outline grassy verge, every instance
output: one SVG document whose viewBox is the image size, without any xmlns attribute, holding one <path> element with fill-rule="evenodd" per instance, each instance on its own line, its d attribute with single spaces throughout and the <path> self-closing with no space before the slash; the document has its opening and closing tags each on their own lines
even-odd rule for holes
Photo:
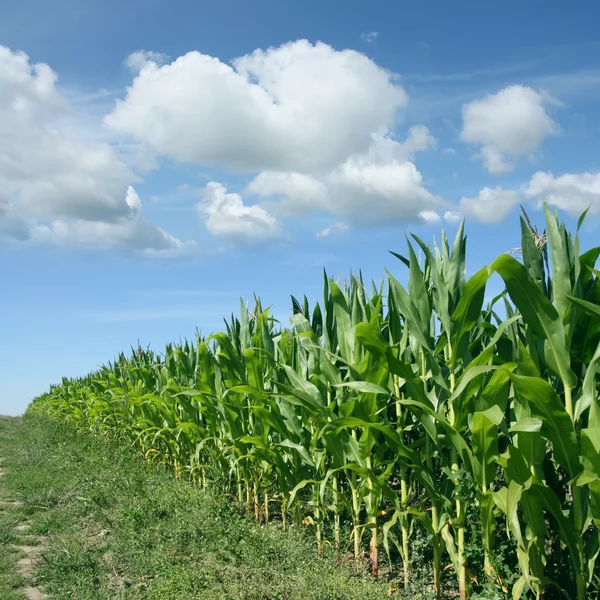
<svg viewBox="0 0 600 600">
<path fill-rule="evenodd" d="M 210 600 L 363 600 L 388 598 L 388 585 L 356 577 L 348 570 L 316 556 L 310 541 L 299 531 L 282 532 L 278 527 L 260 527 L 239 513 L 231 502 L 174 479 L 171 474 L 149 466 L 135 453 L 74 431 L 68 426 L 33 417 L 22 420 L 0 421 L 0 454 L 4 459 L 3 492 L 23 501 L 22 514 L 31 524 L 30 535 L 46 536 L 46 548 L 35 572 L 36 581 L 54 598 L 89 600 L 136 598 L 163 600 L 200 598 Z M 9 566 L 15 561 L 11 551 L 13 523 L 2 521 L 0 531 L 0 598 L 13 600 L 21 597 L 16 589 L 21 583 Z"/>
<path fill-rule="evenodd" d="M 14 531 L 14 527 L 17 521 L 14 510 L 9 510 L 7 503 L 10 499 L 4 488 L 4 482 L 0 479 L 0 599 L 5 600 L 21 600 L 26 597 L 19 590 L 24 584 L 22 576 L 18 574 L 15 568 L 15 563 L 19 556 L 19 552 L 14 547 L 18 541 Z M 5 459 L 6 453 L 16 442 L 16 431 L 18 420 L 0 417 L 0 458 Z M 4 471 L 7 460 L 2 460 Z"/>
</svg>

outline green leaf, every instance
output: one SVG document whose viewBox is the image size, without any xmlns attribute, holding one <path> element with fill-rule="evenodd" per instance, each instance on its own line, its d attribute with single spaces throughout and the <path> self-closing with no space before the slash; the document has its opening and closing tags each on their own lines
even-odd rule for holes
<svg viewBox="0 0 600 600">
<path fill-rule="evenodd" d="M 354 355 L 354 334 L 351 319 L 350 310 L 342 292 L 335 282 L 329 281 L 337 331 L 338 342 L 340 353 L 345 360 L 352 363 Z"/>
<path fill-rule="evenodd" d="M 417 258 L 412 246 L 407 239 L 410 260 L 409 267 L 409 280 L 408 284 L 410 296 L 418 311 L 421 323 L 425 324 L 429 323 L 431 316 L 431 310 L 429 304 L 429 296 L 427 290 L 426 283 Z"/>
<path fill-rule="evenodd" d="M 523 258 L 523 262 L 532 280 L 541 291 L 546 294 L 546 286 L 544 265 L 543 256 L 536 245 L 531 232 L 524 218 L 520 216 L 521 234 L 521 247 Z"/>
<path fill-rule="evenodd" d="M 541 431 L 543 424 L 542 419 L 535 417 L 523 417 L 514 424 L 508 429 L 512 433 L 524 432 L 535 433 Z"/>
<path fill-rule="evenodd" d="M 452 326 L 452 332 L 451 341 L 453 354 L 457 352 L 462 338 L 466 333 L 470 332 L 479 319 L 484 300 L 486 283 L 489 278 L 489 272 L 488 267 L 484 267 L 469 279 L 465 285 L 461 298 L 451 318 Z M 451 360 L 454 361 L 457 357 L 452 355 Z"/>
<path fill-rule="evenodd" d="M 582 307 L 585 312 L 595 320 L 600 318 L 600 306 L 591 302 L 572 296 L 568 295 L 566 297 L 573 302 Z"/>
<path fill-rule="evenodd" d="M 572 388 L 577 384 L 577 379 L 570 366 L 570 356 L 567 348 L 564 328 L 558 313 L 552 304 L 530 278 L 525 267 L 512 257 L 507 255 L 501 255 L 492 263 L 491 268 L 498 273 L 504 280 L 511 298 L 523 316 L 526 324 L 534 330 L 536 334 L 548 341 L 550 349 L 554 358 L 555 367 L 564 384 Z"/>
<path fill-rule="evenodd" d="M 586 371 L 581 389 L 581 394 L 576 404 L 574 414 L 574 421 L 577 423 L 582 414 L 589 408 L 591 408 L 589 418 L 589 426 L 592 427 L 600 426 L 600 410 L 598 404 L 598 399 L 596 391 L 596 381 L 597 367 L 596 363 L 600 360 L 600 342 L 591 360 L 586 367 Z"/>
<path fill-rule="evenodd" d="M 498 452 L 498 428 L 487 416 L 480 412 L 475 412 L 472 417 L 471 429 L 472 435 L 471 441 L 474 455 L 477 459 L 481 466 L 481 470 L 479 484 L 482 486 L 488 486 L 493 482 L 495 475 L 495 466 L 496 456 Z"/>
<path fill-rule="evenodd" d="M 569 306 L 568 296 L 571 292 L 571 271 L 568 253 L 568 249 L 564 247 L 564 239 L 559 230 L 559 226 L 557 218 L 550 210 L 548 204 L 544 204 L 547 228 L 548 244 L 550 251 L 551 263 L 553 276 L 552 278 L 554 302 L 563 323 Z"/>
<path fill-rule="evenodd" d="M 362 393 L 371 393 L 385 395 L 390 395 L 390 391 L 376 384 L 363 381 L 350 381 L 348 382 L 340 383 L 335 385 L 334 387 L 347 387 L 355 390 Z"/>
<path fill-rule="evenodd" d="M 552 442 L 554 454 L 557 461 L 566 470 L 570 477 L 577 475 L 582 468 L 580 461 L 579 449 L 572 419 L 567 413 L 560 399 L 550 384 L 546 381 L 536 377 L 528 377 L 512 374 L 511 379 L 517 395 L 521 401 L 526 403 L 530 407 L 533 416 L 538 418 L 543 422 L 541 434 Z"/>
<path fill-rule="evenodd" d="M 397 303 L 409 327 L 409 332 L 418 342 L 424 348 L 433 351 L 429 331 L 429 322 L 422 322 L 419 312 L 412 299 L 404 288 L 390 273 L 386 271 L 392 289 Z"/>
<path fill-rule="evenodd" d="M 301 458 L 303 463 L 309 466 L 314 468 L 315 464 L 313 460 L 305 447 L 304 447 L 299 444 L 295 443 L 287 439 L 280 442 L 276 445 L 283 447 L 289 448 L 295 450 Z"/>
</svg>

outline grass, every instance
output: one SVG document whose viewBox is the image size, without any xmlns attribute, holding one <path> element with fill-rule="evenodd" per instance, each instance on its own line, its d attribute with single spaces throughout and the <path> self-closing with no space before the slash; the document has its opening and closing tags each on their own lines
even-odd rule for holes
<svg viewBox="0 0 600 600">
<path fill-rule="evenodd" d="M 14 527 L 17 521 L 13 510 L 8 510 L 6 505 L 2 504 L 0 510 L 0 599 L 5 600 L 22 600 L 25 596 L 18 590 L 23 586 L 24 581 L 14 568 L 15 561 L 19 558 L 19 552 L 14 547 L 18 541 L 14 531 Z M 15 427 L 17 420 L 0 417 L 0 457 L 6 458 L 6 452 L 16 444 L 15 433 Z M 3 477 L 0 481 L 0 501 L 4 502 L 11 499 L 3 488 Z M 5 459 L 2 466 L 6 465 Z"/>
<path fill-rule="evenodd" d="M 312 543 L 303 531 L 282 532 L 278 526 L 260 527 L 239 512 L 230 500 L 219 497 L 176 479 L 169 472 L 146 464 L 136 453 L 40 417 L 29 416 L 22 420 L 0 420 L 0 454 L 4 459 L 3 494 L 23 500 L 23 506 L 10 513 L 3 512 L 0 524 L 0 598 L 7 600 L 22 598 L 17 589 L 23 583 L 12 567 L 17 557 L 12 549 L 14 522 L 25 517 L 31 524 L 30 535 L 46 536 L 46 547 L 35 573 L 35 580 L 52 598 L 86 600 L 120 599 L 183 600 L 198 598 L 210 600 L 364 600 L 388 598 L 388 584 L 353 575 L 348 569 L 316 556 Z"/>
</svg>

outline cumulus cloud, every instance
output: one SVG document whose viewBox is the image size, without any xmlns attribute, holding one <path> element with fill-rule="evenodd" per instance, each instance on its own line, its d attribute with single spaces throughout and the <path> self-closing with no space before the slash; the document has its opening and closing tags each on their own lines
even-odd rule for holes
<svg viewBox="0 0 600 600">
<path fill-rule="evenodd" d="M 406 158 L 412 158 L 416 152 L 420 152 L 437 147 L 437 140 L 426 126 L 422 125 L 414 125 L 409 130 L 407 139 L 401 146 L 406 155 Z"/>
<path fill-rule="evenodd" d="M 188 255 L 196 250 L 196 244 L 192 242 L 182 242 L 161 229 L 153 225 L 139 214 L 131 218 L 124 218 L 110 223 L 98 221 L 93 222 L 76 219 L 57 219 L 46 225 L 37 225 L 31 228 L 31 236 L 34 242 L 65 246 L 70 245 L 91 249 L 113 249 L 132 250 L 146 257 L 176 258 Z"/>
<path fill-rule="evenodd" d="M 280 202 L 275 208 L 281 215 L 290 216 L 302 215 L 313 209 L 320 209 L 326 205 L 329 197 L 329 190 L 326 184 L 316 177 L 302 173 L 290 172 L 264 171 L 257 175 L 246 188 L 246 193 L 263 198 L 271 198 L 276 197 L 280 198 Z"/>
<path fill-rule="evenodd" d="M 461 221 L 462 220 L 462 216 L 460 212 L 455 210 L 449 210 L 444 213 L 444 220 L 448 222 L 449 223 L 457 223 Z"/>
<path fill-rule="evenodd" d="M 328 212 L 346 223 L 365 225 L 419 219 L 419 213 L 444 205 L 442 199 L 428 192 L 413 161 L 416 153 L 437 147 L 437 141 L 425 125 L 411 126 L 402 142 L 392 134 L 408 98 L 396 75 L 387 71 L 362 54 L 353 50 L 338 51 L 326 44 L 301 40 L 265 50 L 258 50 L 234 60 L 231 65 L 198 52 L 191 52 L 166 65 L 146 61 L 124 97 L 104 120 L 110 128 L 133 136 L 159 154 L 187 162 L 216 165 L 230 172 L 243 172 L 255 175 L 242 194 L 260 199 L 261 205 L 246 206 L 240 196 L 223 193 L 237 208 L 244 207 L 244 224 L 248 215 L 257 216 L 259 208 L 264 211 L 259 221 L 271 224 L 262 232 L 272 235 L 271 213 L 284 217 L 303 215 L 312 210 Z M 223 236 L 222 226 L 215 227 L 205 220 L 210 232 Z"/>
<path fill-rule="evenodd" d="M 201 202 L 196 207 L 199 214 L 203 220 L 208 231 L 212 234 L 235 244 L 256 244 L 282 237 L 280 222 L 259 205 L 246 205 L 240 194 L 228 192 L 225 186 L 217 182 L 209 182 L 203 191 Z"/>
<path fill-rule="evenodd" d="M 66 232 L 73 232 L 72 240 L 88 245 L 109 246 L 110 242 L 142 252 L 148 249 L 171 251 L 181 243 L 141 218 L 141 201 L 130 184 L 138 180 L 135 174 L 117 155 L 110 145 L 91 139 L 78 139 L 61 127 L 71 108 L 56 87 L 57 76 L 47 64 L 32 64 L 26 54 L 0 46 L 0 228 L 3 236 L 18 240 L 67 241 Z M 91 243 L 87 244 L 84 236 L 89 236 Z"/>
<path fill-rule="evenodd" d="M 247 193 L 269 200 L 271 209 L 285 216 L 301 216 L 311 211 L 322 211 L 330 213 L 348 224 L 363 226 L 397 223 L 403 221 L 416 221 L 423 210 L 440 208 L 446 205 L 441 198 L 431 193 L 424 187 L 422 176 L 411 160 L 417 151 L 423 151 L 436 145 L 436 140 L 425 126 L 417 126 L 410 129 L 406 140 L 400 143 L 387 135 L 371 135 L 371 144 L 366 152 L 351 156 L 333 169 L 311 175 L 294 172 L 261 172 L 246 188 Z"/>
<path fill-rule="evenodd" d="M 123 63 L 131 70 L 136 73 L 140 71 L 146 66 L 152 64 L 157 65 L 161 65 L 167 62 L 169 57 L 165 54 L 152 51 L 139 50 L 130 54 Z"/>
<path fill-rule="evenodd" d="M 265 50 L 258 50 L 234 60 L 231 66 L 213 57 L 193 51 L 168 64 L 148 63 L 134 80 L 125 97 L 104 120 L 109 127 L 131 135 L 148 144 L 158 153 L 183 161 L 218 165 L 243 171 L 287 171 L 306 172 L 334 167 L 352 154 L 367 151 L 372 133 L 388 129 L 395 124 L 398 110 L 407 104 L 407 95 L 394 76 L 354 49 L 337 51 L 327 44 L 300 40 Z"/>
<path fill-rule="evenodd" d="M 254 193 L 272 198 L 279 197 L 279 201 L 269 206 L 287 216 L 300 216 L 312 210 L 329 212 L 349 224 L 360 226 L 391 224 L 409 220 L 416 220 L 425 207 L 442 207 L 446 204 L 441 198 L 432 194 L 423 186 L 422 176 L 411 161 L 378 163 L 368 162 L 362 156 L 350 159 L 320 179 L 312 178 L 308 181 L 294 173 L 262 173 L 247 188 Z M 286 180 L 291 183 L 281 185 Z"/>
<path fill-rule="evenodd" d="M 461 137 L 464 141 L 481 147 L 479 156 L 488 172 L 495 174 L 504 174 L 514 169 L 514 161 L 520 156 L 536 152 L 544 138 L 558 133 L 558 127 L 545 110 L 546 105 L 555 101 L 548 96 L 538 92 L 529 87 L 514 85 L 463 106 L 462 112 L 463 122 Z"/>
<path fill-rule="evenodd" d="M 460 201 L 460 208 L 462 213 L 472 217 L 484 223 L 492 224 L 503 220 L 510 211 L 519 201 L 519 194 L 511 190 L 506 190 L 500 187 L 492 188 L 484 187 L 475 198 L 462 198 Z"/>
<path fill-rule="evenodd" d="M 537 198 L 540 203 L 545 202 L 559 209 L 563 210 L 572 216 L 577 217 L 590 206 L 590 214 L 600 214 L 600 172 L 592 173 L 566 174 L 556 177 L 550 172 L 539 171 L 533 175 L 525 191 L 526 195 L 531 198 Z"/>
<path fill-rule="evenodd" d="M 356 157 L 348 160 L 332 173 L 330 179 L 332 192 L 329 211 L 356 225 L 390 224 L 408 220 L 413 220 L 424 210 L 444 206 L 443 200 L 429 192 L 423 185 L 422 176 L 411 161 L 372 162 L 361 157 Z"/>
<path fill-rule="evenodd" d="M 419 213 L 419 217 L 427 224 L 435 224 L 440 223 L 442 218 L 436 211 L 430 210 L 426 210 Z"/>
</svg>

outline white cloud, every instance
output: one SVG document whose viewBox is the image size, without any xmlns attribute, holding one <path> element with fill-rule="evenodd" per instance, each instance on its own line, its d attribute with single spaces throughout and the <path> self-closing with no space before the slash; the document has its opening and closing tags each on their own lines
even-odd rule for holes
<svg viewBox="0 0 600 600">
<path fill-rule="evenodd" d="M 367 42 L 368 43 L 374 43 L 378 38 L 380 34 L 376 31 L 372 31 L 372 32 L 361 33 L 361 38 L 362 40 Z"/>
<path fill-rule="evenodd" d="M 398 141 L 392 133 L 408 97 L 394 74 L 382 69 L 366 56 L 353 50 L 337 51 L 328 45 L 301 40 L 265 50 L 257 50 L 233 61 L 231 66 L 213 57 L 193 51 L 166 65 L 147 62 L 122 99 L 104 121 L 113 130 L 128 133 L 160 154 L 187 162 L 217 165 L 230 172 L 247 172 L 255 175 L 243 193 L 261 199 L 261 205 L 246 206 L 239 195 L 220 192 L 238 212 L 223 220 L 221 203 L 215 215 L 205 216 L 205 224 L 214 235 L 224 235 L 240 226 L 247 233 L 250 216 L 259 222 L 252 225 L 262 239 L 280 231 L 280 223 L 275 227 L 271 213 L 290 217 L 316 210 L 327 212 L 346 223 L 366 225 L 419 219 L 419 213 L 445 204 L 425 188 L 422 177 L 412 161 L 416 153 L 436 147 L 438 142 L 425 125 L 411 126 L 404 141 Z"/>
<path fill-rule="evenodd" d="M 124 218 L 110 223 L 98 221 L 94 222 L 74 219 L 57 219 L 46 225 L 37 225 L 32 227 L 31 234 L 33 242 L 65 246 L 74 245 L 84 248 L 101 250 L 106 249 L 114 249 L 131 250 L 143 256 L 150 258 L 177 258 L 188 255 L 195 251 L 197 247 L 194 242 L 182 242 L 161 229 L 153 225 L 140 215 L 129 218 Z"/>
<path fill-rule="evenodd" d="M 221 165 L 234 170 L 311 172 L 315 170 L 333 168 L 352 154 L 368 150 L 373 132 L 385 132 L 395 125 L 398 110 L 407 104 L 407 95 L 394 76 L 355 50 L 336 51 L 329 45 L 300 40 L 265 50 L 257 50 L 233 61 L 232 67 L 213 57 L 196 52 L 191 52 L 162 67 L 152 62 L 147 63 L 128 89 L 127 95 L 104 120 L 113 129 L 130 134 L 151 146 L 157 153 L 170 156 L 182 161 Z"/>
<path fill-rule="evenodd" d="M 342 232 L 348 230 L 348 225 L 342 222 L 339 222 L 329 227 L 317 232 L 316 237 L 321 238 L 327 237 L 333 234 Z"/>
<path fill-rule="evenodd" d="M 280 238 L 282 234 L 280 223 L 264 209 L 257 205 L 245 205 L 240 194 L 228 192 L 222 184 L 210 181 L 204 189 L 202 201 L 197 205 L 197 211 L 203 219 L 207 230 L 212 234 L 236 244 L 249 244 L 258 243 Z"/>
<path fill-rule="evenodd" d="M 427 210 L 419 213 L 419 217 L 427 224 L 438 224 L 441 220 L 441 216 L 435 211 L 431 210 Z"/>
<path fill-rule="evenodd" d="M 406 153 L 406 158 L 412 158 L 415 153 L 432 149 L 437 147 L 437 140 L 426 126 L 422 125 L 415 125 L 410 128 L 408 138 L 402 145 Z"/>
<path fill-rule="evenodd" d="M 332 195 L 329 210 L 346 221 L 358 225 L 366 225 L 383 224 L 415 219 L 424 210 L 444 205 L 443 201 L 423 187 L 421 175 L 412 162 L 393 161 L 384 163 L 375 163 L 359 157 L 350 159 L 331 174 Z"/>
<path fill-rule="evenodd" d="M 353 155 L 333 169 L 313 175 L 290 172 L 261 172 L 247 187 L 247 192 L 270 200 L 270 209 L 286 216 L 300 216 L 314 210 L 328 212 L 346 223 L 361 226 L 392 223 L 417 219 L 422 211 L 441 207 L 446 205 L 441 198 L 430 193 L 423 185 L 422 176 L 411 161 L 415 153 L 436 146 L 436 141 L 427 128 L 422 126 L 412 127 L 405 142 L 399 142 L 387 135 L 373 135 L 369 149 L 364 153 Z"/>
<path fill-rule="evenodd" d="M 265 196 L 279 195 L 279 201 L 269 205 L 272 210 L 276 210 L 285 216 L 302 215 L 312 210 L 327 212 L 352 225 L 365 226 L 397 223 L 409 220 L 416 220 L 421 212 L 428 207 L 432 209 L 446 205 L 442 199 L 430 193 L 422 184 L 422 177 L 413 163 L 396 161 L 383 163 L 370 162 L 362 157 L 357 157 L 348 160 L 339 167 L 323 176 L 321 180 L 313 179 L 310 186 L 278 185 L 287 178 L 292 183 L 295 173 L 281 174 L 260 173 L 260 185 L 250 184 L 249 189 L 262 196 L 261 190 L 270 190 Z M 320 193 L 306 194 L 307 186 Z"/>
<path fill-rule="evenodd" d="M 182 243 L 153 226 L 140 216 L 142 204 L 131 184 L 139 179 L 109 145 L 84 134 L 76 138 L 74 127 L 67 126 L 73 110 L 56 88 L 57 76 L 47 64 L 31 64 L 26 54 L 0 46 L 0 194 L 2 198 L 0 213 L 0 230 L 5 238 L 43 242 L 64 243 L 70 234 L 72 241 L 88 246 L 107 247 L 125 247 L 142 252 L 171 251 Z"/>
<path fill-rule="evenodd" d="M 514 168 L 514 164 L 507 161 L 504 155 L 499 151 L 497 147 L 488 145 L 489 146 L 483 146 L 479 155 L 478 156 L 483 162 L 486 168 L 491 174 L 500 175 L 511 172 Z"/>
<path fill-rule="evenodd" d="M 511 190 L 506 190 L 500 187 L 492 188 L 484 187 L 475 198 L 462 198 L 460 201 L 460 208 L 463 214 L 470 216 L 482 222 L 490 224 L 498 222 L 505 218 L 515 204 L 519 203 L 519 194 Z"/>
<path fill-rule="evenodd" d="M 305 213 L 313 209 L 319 209 L 326 205 L 329 195 L 329 190 L 325 183 L 313 176 L 301 173 L 289 172 L 263 171 L 257 175 L 246 188 L 246 193 L 264 198 L 276 196 L 282 198 L 275 208 L 281 215 L 294 216 Z"/>
<path fill-rule="evenodd" d="M 132 186 L 128 186 L 128 187 L 125 199 L 127 205 L 128 205 L 132 212 L 136 213 L 141 211 L 142 207 L 142 202 L 134 188 Z"/>
<path fill-rule="evenodd" d="M 152 51 L 139 50 L 130 54 L 123 63 L 131 70 L 136 73 L 140 71 L 145 67 L 151 64 L 162 65 L 168 61 L 169 57 L 165 54 Z"/>
<path fill-rule="evenodd" d="M 500 174 L 511 171 L 514 167 L 514 160 L 520 156 L 537 151 L 542 141 L 548 136 L 558 134 L 558 127 L 545 110 L 545 105 L 556 101 L 528 87 L 517 85 L 507 87 L 496 93 L 464 105 L 462 109 L 463 123 L 461 138 L 469 143 L 481 146 L 480 157 L 489 173 Z"/>
<path fill-rule="evenodd" d="M 457 223 L 461 221 L 462 220 L 462 216 L 460 212 L 458 211 L 449 210 L 444 213 L 444 220 L 448 222 L 449 223 Z"/>
<path fill-rule="evenodd" d="M 454 148 L 450 147 L 447 147 L 443 149 L 443 153 L 447 155 L 453 156 L 456 155 L 456 151 Z"/>
<path fill-rule="evenodd" d="M 590 206 L 590 214 L 600 214 L 600 172 L 592 173 L 566 174 L 556 177 L 550 172 L 540 172 L 533 175 L 525 191 L 528 197 L 537 198 L 540 203 L 545 202 L 566 212 L 572 216 L 577 217 Z"/>
</svg>

